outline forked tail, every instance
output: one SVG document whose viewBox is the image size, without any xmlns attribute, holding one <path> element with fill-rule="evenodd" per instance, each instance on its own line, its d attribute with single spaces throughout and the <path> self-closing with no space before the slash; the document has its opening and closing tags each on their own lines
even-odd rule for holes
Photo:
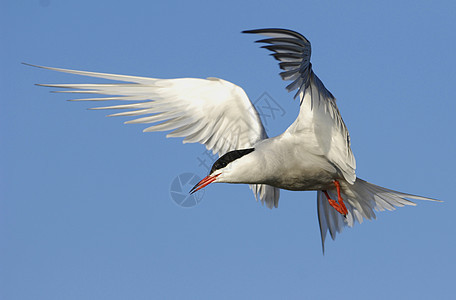
<svg viewBox="0 0 456 300">
<path fill-rule="evenodd" d="M 317 200 L 318 215 L 320 228 L 323 251 L 324 253 L 324 244 L 326 235 L 328 231 L 334 241 L 337 233 L 341 232 L 345 226 L 353 227 L 356 220 L 361 224 L 364 218 L 369 219 L 376 219 L 375 211 L 393 210 L 397 207 L 401 207 L 405 205 L 417 206 L 414 202 L 407 200 L 408 199 L 437 201 L 441 202 L 440 200 L 399 192 L 378 186 L 357 178 L 353 185 L 345 184 L 342 186 L 341 195 L 349 213 L 345 217 L 331 207 L 325 195 L 322 191 L 318 191 Z M 337 199 L 337 192 L 335 188 L 332 190 L 326 190 L 332 199 Z"/>
</svg>

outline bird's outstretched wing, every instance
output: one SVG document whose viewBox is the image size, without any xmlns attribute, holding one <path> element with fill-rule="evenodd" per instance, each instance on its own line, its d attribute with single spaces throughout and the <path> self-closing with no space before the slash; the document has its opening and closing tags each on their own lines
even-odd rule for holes
<svg viewBox="0 0 456 300">
<path fill-rule="evenodd" d="M 95 84 L 37 84 L 42 86 L 71 89 L 57 92 L 73 93 L 94 94 L 94 97 L 80 99 L 76 101 L 116 101 L 124 103 L 108 106 L 96 107 L 91 109 L 113 109 L 122 111 L 108 116 L 130 116 L 135 118 L 124 123 L 134 123 L 155 124 L 146 128 L 143 132 L 162 131 L 171 131 L 166 137 L 184 137 L 183 143 L 192 143 L 197 142 L 205 145 L 207 149 L 212 151 L 220 156 L 231 150 L 251 148 L 259 141 L 268 138 L 257 111 L 242 88 L 230 82 L 216 78 L 199 79 L 195 78 L 161 79 L 72 70 L 39 66 L 34 66 L 50 70 L 79 75 L 118 81 L 123 83 Z M 277 206 L 279 195 L 278 189 L 261 185 L 251 186 L 256 196 L 269 207 Z"/>
<path fill-rule="evenodd" d="M 310 62 L 311 50 L 310 42 L 302 35 L 294 31 L 282 29 L 257 29 L 243 32 L 263 35 L 269 37 L 256 42 L 268 44 L 261 47 L 272 51 L 272 55 L 276 60 L 280 61 L 279 66 L 284 71 L 280 73 L 283 80 L 289 80 L 293 82 L 286 87 L 288 91 L 298 90 L 295 96 L 300 98 L 300 112 L 296 120 L 287 130 L 297 136 L 303 135 L 302 142 L 308 150 L 317 155 L 323 155 L 340 170 L 341 174 L 349 183 L 354 183 L 356 178 L 355 172 L 356 164 L 350 145 L 350 137 L 336 104 L 336 99 L 325 87 L 321 81 L 314 73 Z"/>
</svg>

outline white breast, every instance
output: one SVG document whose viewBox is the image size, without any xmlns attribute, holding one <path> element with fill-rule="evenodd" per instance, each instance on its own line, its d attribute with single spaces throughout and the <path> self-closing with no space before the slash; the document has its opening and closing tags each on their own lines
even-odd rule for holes
<svg viewBox="0 0 456 300">
<path fill-rule="evenodd" d="M 287 134 L 264 140 L 255 145 L 255 151 L 233 162 L 231 168 L 224 171 L 220 182 L 241 183 L 258 183 L 267 184 L 279 188 L 291 190 L 320 190 L 330 188 L 333 180 L 342 178 L 340 173 L 334 165 L 330 163 L 326 157 L 321 155 L 316 155 L 311 152 L 301 143 L 297 146 L 292 139 Z"/>
</svg>

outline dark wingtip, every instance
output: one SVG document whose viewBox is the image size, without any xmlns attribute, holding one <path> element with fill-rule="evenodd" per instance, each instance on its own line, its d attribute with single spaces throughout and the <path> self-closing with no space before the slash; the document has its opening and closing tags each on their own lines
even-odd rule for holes
<svg viewBox="0 0 456 300">
<path fill-rule="evenodd" d="M 245 30 L 241 31 L 241 33 L 245 33 L 249 34 L 253 33 L 257 33 L 258 30 L 256 29 L 254 30 Z"/>
<path fill-rule="evenodd" d="M 24 62 L 21 62 L 21 64 L 28 66 L 37 67 L 39 66 L 31 64 Z"/>
<path fill-rule="evenodd" d="M 264 29 L 259 29 L 245 30 L 240 33 L 254 34 L 263 33 L 267 33 L 279 31 L 290 31 L 292 30 L 288 30 L 279 28 L 262 28 Z"/>
<path fill-rule="evenodd" d="M 21 62 L 21 64 L 28 66 L 36 67 L 41 68 L 42 66 L 32 64 L 24 62 Z"/>
<path fill-rule="evenodd" d="M 269 34 L 279 34 L 298 39 L 310 44 L 309 40 L 306 38 L 301 34 L 293 30 L 286 29 L 280 28 L 263 28 L 265 29 L 261 29 L 245 30 L 241 32 L 243 33 L 247 33 L 268 35 Z"/>
<path fill-rule="evenodd" d="M 47 68 L 39 65 L 36 65 L 24 62 L 22 62 L 20 63 L 27 66 L 39 68 L 45 69 Z"/>
</svg>

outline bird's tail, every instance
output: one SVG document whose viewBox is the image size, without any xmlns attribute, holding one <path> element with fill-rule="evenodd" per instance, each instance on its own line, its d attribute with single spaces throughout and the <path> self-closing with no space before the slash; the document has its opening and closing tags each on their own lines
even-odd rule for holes
<svg viewBox="0 0 456 300">
<path fill-rule="evenodd" d="M 376 219 L 375 211 L 394 210 L 397 207 L 401 207 L 405 205 L 417 206 L 414 202 L 407 200 L 408 199 L 437 201 L 442 202 L 435 199 L 404 193 L 392 190 L 372 184 L 359 178 L 358 177 L 353 185 L 341 183 L 341 195 L 349 213 L 345 217 L 331 207 L 325 195 L 322 191 L 318 191 L 317 202 L 319 222 L 323 249 L 324 252 L 324 242 L 328 230 L 333 241 L 337 233 L 341 232 L 345 226 L 353 227 L 355 221 L 362 223 L 364 219 Z M 332 199 L 337 199 L 337 192 L 335 187 L 333 190 L 326 190 Z"/>
</svg>

